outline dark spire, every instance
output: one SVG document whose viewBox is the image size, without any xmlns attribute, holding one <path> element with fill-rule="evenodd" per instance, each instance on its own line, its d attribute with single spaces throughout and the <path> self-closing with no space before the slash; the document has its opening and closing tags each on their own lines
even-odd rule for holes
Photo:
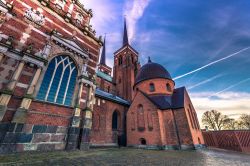
<svg viewBox="0 0 250 166">
<path fill-rule="evenodd" d="M 152 62 L 150 56 L 148 58 L 148 63 L 151 63 Z"/>
<path fill-rule="evenodd" d="M 105 34 L 104 41 L 101 57 L 100 64 L 105 65 L 106 65 L 106 36 Z"/>
<path fill-rule="evenodd" d="M 124 19 L 124 28 L 123 41 L 123 46 L 127 45 L 128 43 L 129 45 L 128 36 L 126 23 L 126 19 Z"/>
</svg>

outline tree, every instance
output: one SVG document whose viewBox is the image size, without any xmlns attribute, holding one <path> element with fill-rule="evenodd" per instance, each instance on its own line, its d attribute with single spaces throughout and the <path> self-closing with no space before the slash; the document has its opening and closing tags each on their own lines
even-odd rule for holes
<svg viewBox="0 0 250 166">
<path fill-rule="evenodd" d="M 239 123 L 241 123 L 242 128 L 247 129 L 249 129 L 250 131 L 250 114 L 242 114 L 239 119 Z"/>
<path fill-rule="evenodd" d="M 203 114 L 202 119 L 202 123 L 207 126 L 208 126 L 209 129 L 217 130 L 221 130 L 221 129 L 226 127 L 226 125 L 229 120 L 228 116 L 226 115 L 224 115 L 219 112 L 215 110 L 211 110 L 213 111 L 207 111 Z"/>
<path fill-rule="evenodd" d="M 232 118 L 229 118 L 225 120 L 225 127 L 224 125 L 223 129 L 231 130 L 235 130 L 239 129 L 239 125 L 238 121 Z"/>
</svg>

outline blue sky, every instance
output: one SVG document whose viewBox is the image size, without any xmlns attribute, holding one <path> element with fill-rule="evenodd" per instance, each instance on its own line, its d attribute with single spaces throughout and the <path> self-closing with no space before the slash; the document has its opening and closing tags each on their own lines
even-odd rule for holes
<svg viewBox="0 0 250 166">
<path fill-rule="evenodd" d="M 123 19 L 125 14 L 127 19 L 129 32 L 130 43 L 140 54 L 140 61 L 142 65 L 146 63 L 148 55 L 155 62 L 162 64 L 171 74 L 173 78 L 184 74 L 199 68 L 210 63 L 246 48 L 250 46 L 250 1 L 246 0 L 193 0 L 191 1 L 181 0 L 99 0 L 82 1 L 85 6 L 92 9 L 94 14 L 92 21 L 93 26 L 96 30 L 98 35 L 102 35 L 107 34 L 107 62 L 111 67 L 113 64 L 113 54 L 122 44 Z M 250 49 L 246 49 L 238 54 L 214 64 L 199 71 L 176 80 L 176 87 L 185 86 L 188 90 L 199 117 L 199 119 L 204 111 L 214 109 L 235 117 L 241 113 L 250 113 Z"/>
</svg>

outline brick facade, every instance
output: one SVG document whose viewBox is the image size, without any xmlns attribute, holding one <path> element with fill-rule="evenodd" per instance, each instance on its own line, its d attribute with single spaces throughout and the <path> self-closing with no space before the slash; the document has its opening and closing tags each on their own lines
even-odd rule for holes
<svg viewBox="0 0 250 166">
<path fill-rule="evenodd" d="M 126 25 L 124 29 L 123 46 L 114 53 L 113 78 L 111 74 L 113 69 L 105 64 L 105 57 L 101 58 L 102 63 L 98 64 L 100 49 L 103 44 L 101 37 L 97 38 L 94 31 L 89 23 L 92 16 L 92 10 L 86 10 L 78 0 L 73 1 L 69 0 L 64 1 L 52 0 L 5 0 L 6 2 L 0 0 L 1 9 L 0 18 L 0 127 L 0 153 L 31 151 L 69 150 L 78 149 L 84 150 L 91 147 L 114 146 L 130 146 L 166 149 L 182 147 L 198 147 L 204 143 L 199 127 L 196 114 L 186 91 L 182 97 L 184 105 L 177 109 L 159 109 L 156 103 L 152 102 L 147 95 L 174 95 L 174 82 L 170 79 L 159 78 L 145 80 L 136 85 L 136 76 L 140 70 L 139 53 L 128 43 Z M 157 91 L 150 92 L 148 88 L 153 81 Z M 76 78 L 71 81 L 71 69 L 76 71 Z M 166 91 L 165 85 L 169 83 L 171 91 Z M 66 72 L 68 81 L 63 80 Z M 72 93 L 66 93 L 72 87 Z M 65 104 L 68 97 L 69 104 Z"/>
</svg>

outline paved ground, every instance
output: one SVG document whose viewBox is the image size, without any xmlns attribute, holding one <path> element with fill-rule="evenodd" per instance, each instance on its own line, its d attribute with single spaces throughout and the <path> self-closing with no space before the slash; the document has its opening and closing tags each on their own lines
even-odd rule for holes
<svg viewBox="0 0 250 166">
<path fill-rule="evenodd" d="M 0 165 L 29 165 L 42 166 L 51 165 L 55 166 L 60 165 L 66 166 L 75 165 L 98 166 L 110 166 L 127 166 L 131 165 L 140 166 L 165 165 L 169 165 L 178 166 L 182 165 L 187 166 L 235 166 L 233 165 L 242 166 L 250 166 L 250 155 L 234 152 L 211 150 L 187 151 L 165 151 L 147 150 L 133 149 L 124 148 L 120 149 L 97 149 L 91 150 L 87 152 L 78 151 L 70 152 L 62 152 L 32 153 L 15 154 L 7 155 L 0 155 Z"/>
</svg>

